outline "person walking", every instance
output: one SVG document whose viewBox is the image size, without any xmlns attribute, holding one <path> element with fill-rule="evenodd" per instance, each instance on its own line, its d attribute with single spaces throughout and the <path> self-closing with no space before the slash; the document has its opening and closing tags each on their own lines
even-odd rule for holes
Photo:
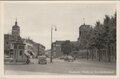
<svg viewBox="0 0 120 79">
<path fill-rule="evenodd" d="M 30 62 L 30 58 L 31 57 L 27 56 L 26 64 L 29 64 Z"/>
</svg>

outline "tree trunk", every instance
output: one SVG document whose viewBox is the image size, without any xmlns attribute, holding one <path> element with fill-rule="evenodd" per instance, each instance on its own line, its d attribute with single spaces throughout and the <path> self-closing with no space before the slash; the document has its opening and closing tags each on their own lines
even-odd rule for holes
<svg viewBox="0 0 120 79">
<path fill-rule="evenodd" d="M 116 61 L 116 46 L 113 46 L 113 51 L 115 59 L 115 63 Z"/>
<path fill-rule="evenodd" d="M 114 51 L 115 57 L 115 63 L 116 61 L 116 47 L 114 47 Z"/>
<path fill-rule="evenodd" d="M 99 61 L 100 63 L 101 59 L 101 54 L 100 49 L 98 49 Z"/>
<path fill-rule="evenodd" d="M 82 60 L 83 58 L 83 51 L 82 53 Z"/>
<path fill-rule="evenodd" d="M 88 59 L 88 48 L 87 50 L 87 61 Z"/>
<path fill-rule="evenodd" d="M 103 58 L 103 50 L 101 50 L 100 55 L 102 61 Z"/>
<path fill-rule="evenodd" d="M 92 56 L 92 61 L 93 59 L 93 49 L 91 49 L 92 51 L 91 50 Z"/>
<path fill-rule="evenodd" d="M 108 62 L 111 62 L 111 57 L 110 50 L 110 46 L 108 44 Z"/>
</svg>

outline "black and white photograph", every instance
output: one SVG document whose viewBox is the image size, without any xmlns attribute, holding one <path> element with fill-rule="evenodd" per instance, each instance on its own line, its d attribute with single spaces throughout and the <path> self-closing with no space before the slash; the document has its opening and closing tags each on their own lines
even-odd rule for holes
<svg viewBox="0 0 120 79">
<path fill-rule="evenodd" d="M 117 74 L 117 18 L 117 2 L 93 2 L 87 2 L 77 1 L 79 2 L 71 1 L 66 2 L 62 1 L 59 2 L 55 1 L 50 1 L 46 2 L 42 1 L 7 1 L 3 3 L 3 30 L 3 56 L 4 75 L 32 75 L 40 76 L 41 75 L 69 75 L 88 76 L 86 75 L 93 76 L 116 76 Z"/>
</svg>

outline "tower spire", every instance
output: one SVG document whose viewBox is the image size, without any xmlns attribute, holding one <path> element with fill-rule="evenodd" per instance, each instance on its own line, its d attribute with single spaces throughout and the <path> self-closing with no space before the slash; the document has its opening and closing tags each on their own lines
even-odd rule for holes
<svg viewBox="0 0 120 79">
<path fill-rule="evenodd" d="M 83 18 L 83 23 L 85 26 L 85 18 Z"/>
<path fill-rule="evenodd" d="M 17 19 L 16 17 L 15 25 L 17 25 Z"/>
</svg>

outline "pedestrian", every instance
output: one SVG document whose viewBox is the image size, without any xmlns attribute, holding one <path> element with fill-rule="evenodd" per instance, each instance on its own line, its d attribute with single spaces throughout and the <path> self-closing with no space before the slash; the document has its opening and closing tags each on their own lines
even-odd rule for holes
<svg viewBox="0 0 120 79">
<path fill-rule="evenodd" d="M 26 64 L 29 64 L 30 62 L 30 58 L 31 57 L 27 56 Z"/>
</svg>

